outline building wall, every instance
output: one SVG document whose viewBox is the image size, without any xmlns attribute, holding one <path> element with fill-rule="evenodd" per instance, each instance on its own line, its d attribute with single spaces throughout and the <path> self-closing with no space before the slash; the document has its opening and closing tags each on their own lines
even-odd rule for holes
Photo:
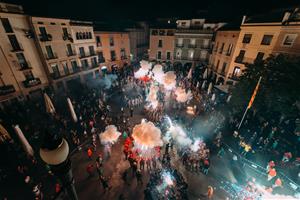
<svg viewBox="0 0 300 200">
<path fill-rule="evenodd" d="M 100 32 L 95 32 L 95 37 L 99 37 L 100 39 L 100 43 L 101 44 L 97 43 L 97 54 L 99 54 L 99 52 L 102 52 L 105 62 L 101 62 L 102 67 L 104 65 L 110 69 L 112 67 L 111 66 L 115 65 L 119 67 L 122 67 L 127 64 L 130 64 L 130 43 L 129 36 L 128 32 L 108 32 L 98 31 Z M 114 51 L 116 56 L 115 60 L 113 61 L 112 62 L 111 51 Z M 114 45 L 112 47 L 110 44 L 110 38 L 113 38 Z M 121 55 L 121 49 L 125 50 L 123 55 Z"/>
<path fill-rule="evenodd" d="M 294 25 L 292 26 L 282 26 L 279 34 L 278 39 L 274 47 L 273 52 L 275 53 L 279 53 L 295 55 L 300 55 L 300 25 Z M 285 45 L 284 42 L 286 38 L 288 35 L 292 35 L 296 37 L 294 41 L 291 45 Z"/>
<path fill-rule="evenodd" d="M 174 34 L 175 30 L 173 29 L 150 29 L 150 42 L 149 59 L 152 60 L 170 61 L 173 62 L 174 56 L 174 50 L 175 38 Z M 156 35 L 153 33 L 156 31 L 162 31 L 160 30 L 164 31 L 165 34 L 163 35 L 158 34 Z M 157 57 L 159 50 L 161 53 L 161 59 L 157 59 L 159 58 Z M 170 59 L 167 59 L 167 52 L 170 52 Z M 162 47 L 159 47 L 159 40 L 163 41 L 162 42 Z M 169 35 L 167 34 L 168 32 L 169 34 Z"/>
<path fill-rule="evenodd" d="M 146 25 L 144 28 L 130 28 L 125 30 L 128 31 L 129 35 L 130 45 L 130 49 L 131 59 L 132 61 L 136 61 L 142 59 L 145 54 L 147 54 L 147 51 L 149 47 L 149 34 L 147 33 L 149 30 Z"/>
<path fill-rule="evenodd" d="M 71 34 L 74 41 L 74 45 L 75 51 L 79 58 L 79 66 L 82 68 L 84 68 L 84 63 L 83 65 L 84 60 L 87 60 L 89 68 L 93 68 L 98 67 L 98 64 L 94 65 L 92 60 L 95 59 L 97 60 L 96 49 L 96 42 L 94 33 L 93 28 L 90 24 L 90 26 L 84 25 L 71 25 Z M 91 37 L 89 37 L 86 39 L 82 39 L 78 38 L 78 34 L 80 34 L 81 33 L 86 33 L 91 35 Z M 78 50 L 82 47 L 83 47 L 85 54 L 85 56 L 81 56 L 80 54 L 80 50 Z M 92 52 L 90 52 L 89 48 L 90 46 L 93 47 L 94 51 L 94 53 Z"/>
<path fill-rule="evenodd" d="M 6 33 L 2 23 L 0 21 L 0 39 L 1 53 L 0 68 L 2 75 L 5 84 L 13 84 L 15 89 L 18 94 L 28 95 L 33 92 L 40 89 L 45 87 L 49 83 L 40 58 L 34 42 L 33 35 L 30 31 L 29 19 L 26 15 L 6 13 L 0 13 L 0 18 L 4 18 L 8 19 L 13 31 L 12 33 Z M 9 35 L 13 35 L 15 36 L 20 47 L 18 50 L 14 50 L 8 38 Z M 21 65 L 17 55 L 23 54 L 25 61 Z M 25 74 L 30 74 L 31 72 L 33 76 L 30 79 L 25 77 Z M 8 98 L 1 96 L 0 99 L 2 102 Z"/>
<path fill-rule="evenodd" d="M 73 37 L 67 38 L 63 38 L 63 28 L 67 28 L 68 33 L 71 34 L 70 20 L 66 19 L 47 18 L 37 17 L 31 17 L 32 25 L 36 35 L 36 40 L 40 51 L 40 55 L 44 62 L 45 69 L 49 76 L 52 81 L 68 75 L 74 72 L 70 62 L 74 60 L 78 62 L 78 57 L 75 53 L 75 50 L 73 42 Z M 44 27 L 49 35 L 49 41 L 43 41 L 43 39 L 40 31 L 40 27 Z M 53 53 L 54 57 L 50 58 L 47 53 L 46 46 L 51 46 Z M 67 44 L 70 44 L 74 53 L 73 55 L 69 56 L 67 52 Z M 54 69 L 56 65 L 59 73 L 55 73 Z M 68 71 L 64 67 L 65 63 L 67 66 Z"/>
<path fill-rule="evenodd" d="M 215 38 L 215 43 L 210 61 L 210 67 L 214 74 L 216 82 L 224 82 L 227 75 L 227 74 L 231 73 L 229 70 L 229 66 L 232 60 L 233 56 L 239 36 L 239 30 L 234 31 L 230 30 L 226 31 L 218 31 Z M 222 68 L 224 63 L 226 63 L 226 67 L 223 72 Z M 221 52 L 221 47 L 224 42 L 223 52 L 222 50 Z M 231 50 L 228 49 L 231 47 Z"/>
<path fill-rule="evenodd" d="M 245 69 L 245 63 L 253 63 L 255 60 L 259 52 L 264 53 L 263 59 L 269 57 L 272 53 L 276 43 L 277 43 L 278 38 L 280 31 L 280 26 L 247 26 L 243 25 L 245 26 L 241 26 L 241 29 L 235 50 L 228 69 L 226 76 L 226 80 L 232 76 L 233 71 L 235 67 L 239 67 L 241 71 Z M 265 45 L 261 44 L 264 35 L 273 35 L 270 45 Z M 251 41 L 247 44 L 243 43 L 243 39 L 245 34 L 252 34 Z M 244 58 L 243 58 L 242 62 L 236 60 L 241 50 L 244 50 L 245 52 Z"/>
</svg>

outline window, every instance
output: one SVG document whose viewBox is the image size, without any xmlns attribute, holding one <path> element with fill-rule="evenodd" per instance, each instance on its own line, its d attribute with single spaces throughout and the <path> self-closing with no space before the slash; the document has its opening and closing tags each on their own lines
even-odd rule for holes
<svg viewBox="0 0 300 200">
<path fill-rule="evenodd" d="M 103 56 L 103 52 L 99 52 L 97 53 L 98 55 L 98 62 L 100 63 L 104 63 L 105 61 L 105 60 Z"/>
<path fill-rule="evenodd" d="M 186 22 L 181 22 L 181 26 L 186 26 Z"/>
<path fill-rule="evenodd" d="M 53 76 L 55 77 L 59 77 L 60 75 L 59 68 L 58 70 L 58 65 L 57 64 L 53 64 L 52 63 L 51 68 L 53 72 Z"/>
<path fill-rule="evenodd" d="M 85 57 L 85 54 L 84 47 L 79 47 L 80 58 L 81 57 Z"/>
<path fill-rule="evenodd" d="M 189 59 L 193 59 L 194 57 L 194 50 L 190 50 L 189 49 L 188 54 Z"/>
<path fill-rule="evenodd" d="M 159 35 L 160 35 L 164 36 L 165 34 L 165 30 L 159 30 Z"/>
<path fill-rule="evenodd" d="M 214 51 L 217 52 L 219 43 L 217 41 Z"/>
<path fill-rule="evenodd" d="M 97 47 L 103 46 L 102 45 L 100 36 L 96 36 Z"/>
<path fill-rule="evenodd" d="M 236 57 L 235 62 L 240 63 L 242 63 L 245 55 L 245 50 L 240 50 L 239 55 Z"/>
<path fill-rule="evenodd" d="M 294 42 L 297 37 L 297 34 L 286 34 L 284 37 L 283 44 L 281 45 L 286 46 L 292 46 Z"/>
<path fill-rule="evenodd" d="M 257 62 L 258 61 L 262 61 L 264 56 L 264 53 L 262 52 L 258 52 L 255 60 Z"/>
<path fill-rule="evenodd" d="M 224 61 L 221 72 L 222 73 L 224 74 L 226 69 L 227 63 L 225 62 Z"/>
<path fill-rule="evenodd" d="M 62 28 L 63 34 L 64 37 L 68 37 L 69 34 L 67 28 L 63 27 L 65 28 Z"/>
<path fill-rule="evenodd" d="M 95 55 L 95 53 L 94 46 L 89 46 L 89 49 L 90 55 Z"/>
<path fill-rule="evenodd" d="M 239 74 L 241 70 L 240 71 L 240 67 L 235 67 L 232 74 L 232 77 L 237 77 Z"/>
<path fill-rule="evenodd" d="M 67 75 L 70 73 L 69 70 L 67 63 L 68 62 L 63 62 L 65 63 L 62 63 L 64 71 L 64 74 Z"/>
<path fill-rule="evenodd" d="M 3 26 L 6 33 L 13 33 L 13 30 L 8 19 L 9 18 L 1 18 L 1 21 Z"/>
<path fill-rule="evenodd" d="M 154 35 L 158 35 L 158 31 L 156 30 L 152 30 L 151 34 Z"/>
<path fill-rule="evenodd" d="M 272 41 L 273 35 L 264 35 L 262 41 L 261 40 L 261 45 L 270 45 L 271 41 Z"/>
<path fill-rule="evenodd" d="M 111 56 L 111 60 L 114 61 L 116 60 L 116 54 L 114 50 L 110 51 Z"/>
<path fill-rule="evenodd" d="M 218 60 L 216 66 L 216 70 L 217 72 L 219 67 L 220 61 L 220 60 Z"/>
<path fill-rule="evenodd" d="M 172 30 L 168 30 L 167 32 L 167 36 L 173 36 L 174 35 L 174 31 Z"/>
<path fill-rule="evenodd" d="M 252 34 L 245 34 L 242 42 L 243 43 L 247 44 L 250 43 L 252 36 Z"/>
<path fill-rule="evenodd" d="M 92 39 L 92 33 L 90 32 L 88 32 L 88 39 Z"/>
<path fill-rule="evenodd" d="M 200 57 L 203 61 L 204 60 L 207 58 L 207 51 L 201 51 L 200 53 Z"/>
<path fill-rule="evenodd" d="M 161 59 L 162 55 L 161 51 L 158 51 L 157 54 L 157 59 Z"/>
<path fill-rule="evenodd" d="M 176 46 L 179 47 L 183 47 L 183 38 L 179 38 L 178 37 Z"/>
<path fill-rule="evenodd" d="M 88 68 L 88 60 L 87 59 L 83 59 L 81 62 L 83 68 Z"/>
<path fill-rule="evenodd" d="M 34 78 L 32 71 L 24 71 L 23 73 L 25 77 L 26 80 L 33 80 Z"/>
<path fill-rule="evenodd" d="M 23 53 L 16 53 L 16 54 L 18 61 L 19 65 L 20 63 L 21 68 L 28 68 L 28 66 L 27 62 Z"/>
<path fill-rule="evenodd" d="M 73 72 L 77 72 L 78 70 L 78 66 L 76 61 L 74 60 L 70 62 L 72 63 L 71 64 Z"/>
<path fill-rule="evenodd" d="M 222 53 L 224 49 L 224 45 L 225 45 L 223 42 L 220 48 L 219 53 Z"/>
<path fill-rule="evenodd" d="M 190 39 L 190 43 L 191 45 L 195 45 L 196 43 L 196 39 Z"/>
<path fill-rule="evenodd" d="M 68 56 L 74 55 L 73 50 L 71 44 L 67 44 L 67 52 Z"/>
<path fill-rule="evenodd" d="M 167 52 L 166 56 L 167 54 L 167 58 L 165 59 L 170 60 L 171 60 L 171 52 Z"/>
<path fill-rule="evenodd" d="M 226 55 L 229 56 L 230 56 L 233 48 L 233 44 L 229 44 Z"/>
<path fill-rule="evenodd" d="M 21 48 L 19 44 L 15 35 L 8 35 L 9 40 L 14 51 L 21 50 Z"/>
<path fill-rule="evenodd" d="M 126 53 L 125 48 L 121 48 L 120 51 L 121 59 L 126 59 Z"/>
<path fill-rule="evenodd" d="M 163 45 L 163 43 L 161 39 L 158 41 L 158 47 L 162 47 Z"/>
<path fill-rule="evenodd" d="M 112 37 L 109 38 L 110 44 L 110 46 L 114 46 L 114 38 Z"/>
<path fill-rule="evenodd" d="M 48 46 L 45 46 L 47 54 L 47 57 L 50 58 L 54 58 L 54 54 L 51 46 L 50 45 L 46 45 Z"/>
<path fill-rule="evenodd" d="M 210 40 L 208 39 L 204 39 L 203 42 L 203 46 L 204 48 L 208 48 L 209 46 Z"/>
<path fill-rule="evenodd" d="M 92 65 L 93 67 L 97 66 L 97 58 L 96 57 L 92 57 L 91 60 Z"/>
<path fill-rule="evenodd" d="M 50 25 L 56 25 L 56 23 L 52 22 L 51 21 Z"/>
<path fill-rule="evenodd" d="M 39 27 L 40 34 L 43 36 L 47 36 L 47 32 L 45 27 Z"/>
</svg>

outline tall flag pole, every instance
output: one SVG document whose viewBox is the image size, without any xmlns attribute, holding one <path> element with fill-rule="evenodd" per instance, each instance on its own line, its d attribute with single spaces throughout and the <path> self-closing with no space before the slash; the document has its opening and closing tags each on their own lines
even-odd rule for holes
<svg viewBox="0 0 300 200">
<path fill-rule="evenodd" d="M 254 90 L 251 98 L 245 111 L 241 120 L 239 124 L 238 128 L 239 130 L 247 113 L 250 108 L 251 108 L 257 93 L 259 88 L 262 77 L 261 75 L 256 86 Z"/>
</svg>

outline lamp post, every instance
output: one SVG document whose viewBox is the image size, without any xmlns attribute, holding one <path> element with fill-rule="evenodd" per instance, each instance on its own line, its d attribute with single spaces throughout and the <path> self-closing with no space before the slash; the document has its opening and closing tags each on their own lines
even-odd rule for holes
<svg viewBox="0 0 300 200">
<path fill-rule="evenodd" d="M 71 162 L 69 158 L 68 159 L 69 151 L 69 147 L 67 141 L 59 135 L 58 134 L 54 134 L 46 133 L 45 136 L 44 141 L 41 147 L 40 151 L 40 155 L 43 161 L 49 165 L 51 169 L 51 170 L 61 181 L 68 194 L 70 200 L 78 200 L 74 184 L 74 180 L 71 167 Z"/>
</svg>

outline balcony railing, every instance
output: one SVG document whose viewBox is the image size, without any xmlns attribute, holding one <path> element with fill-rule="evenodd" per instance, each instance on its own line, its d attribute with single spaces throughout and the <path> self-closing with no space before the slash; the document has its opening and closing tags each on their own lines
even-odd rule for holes
<svg viewBox="0 0 300 200">
<path fill-rule="evenodd" d="M 68 57 L 75 56 L 76 54 L 77 53 L 73 50 L 71 51 L 66 51 L 66 53 Z"/>
<path fill-rule="evenodd" d="M 176 47 L 181 48 L 185 46 L 182 44 L 176 44 Z"/>
<path fill-rule="evenodd" d="M 89 54 L 81 54 L 79 55 L 80 59 L 83 58 L 91 57 L 92 56 L 96 56 L 96 53 L 91 53 Z"/>
<path fill-rule="evenodd" d="M 244 64 L 247 63 L 252 63 L 253 61 L 253 59 L 239 56 L 237 56 L 235 60 L 236 63 Z"/>
<path fill-rule="evenodd" d="M 38 78 L 33 78 L 35 79 L 30 79 L 23 81 L 22 82 L 25 88 L 27 88 L 35 86 L 41 84 L 41 80 Z"/>
<path fill-rule="evenodd" d="M 111 60 L 112 61 L 116 61 L 116 57 L 112 57 Z"/>
<path fill-rule="evenodd" d="M 191 33 L 198 34 L 196 33 L 200 34 L 204 34 L 203 33 L 207 34 L 208 32 L 208 34 L 211 33 L 212 35 L 213 31 L 212 29 L 178 29 L 177 28 L 176 33 Z"/>
<path fill-rule="evenodd" d="M 210 49 L 210 46 L 208 45 L 200 45 L 200 48 L 203 49 Z"/>
<path fill-rule="evenodd" d="M 40 41 L 43 42 L 48 41 L 52 41 L 52 35 L 50 34 L 40 34 L 39 37 Z"/>
<path fill-rule="evenodd" d="M 31 70 L 32 68 L 29 62 L 25 62 L 27 63 L 19 63 L 20 69 L 19 68 L 20 71 Z"/>
<path fill-rule="evenodd" d="M 2 85 L 4 86 L 0 86 L 0 96 L 6 95 L 11 93 L 15 92 L 15 89 L 13 85 Z"/>
<path fill-rule="evenodd" d="M 190 44 L 189 43 L 188 48 L 196 48 L 198 46 L 195 44 Z"/>
<path fill-rule="evenodd" d="M 71 34 L 63 34 L 62 36 L 63 40 L 68 40 L 72 42 L 73 42 L 73 38 L 72 38 Z"/>
<path fill-rule="evenodd" d="M 232 73 L 229 74 L 229 79 L 236 81 L 240 80 L 239 79 L 239 76 L 237 75 L 232 75 Z"/>
<path fill-rule="evenodd" d="M 48 60 L 57 59 L 58 57 L 56 53 L 54 53 L 51 55 L 45 54 L 45 58 Z"/>
</svg>

